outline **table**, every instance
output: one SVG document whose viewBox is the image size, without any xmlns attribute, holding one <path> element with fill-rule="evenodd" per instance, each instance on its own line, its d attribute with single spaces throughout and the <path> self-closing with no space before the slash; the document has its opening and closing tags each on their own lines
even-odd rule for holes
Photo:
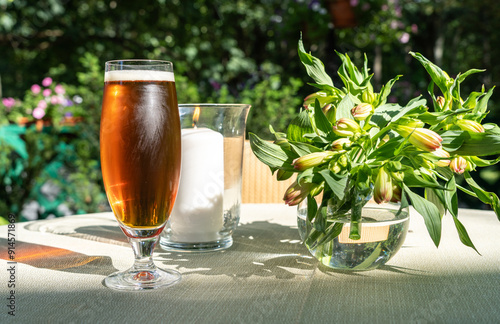
<svg viewBox="0 0 500 324">
<path fill-rule="evenodd" d="M 156 249 L 155 260 L 158 265 L 180 271 L 183 276 L 181 283 L 165 289 L 139 292 L 114 291 L 103 286 L 103 278 L 114 271 L 126 269 L 132 264 L 133 254 L 111 213 L 74 216 L 16 224 L 15 319 L 7 314 L 9 269 L 7 258 L 7 226 L 0 227 L 2 302 L 0 308 L 0 322 L 33 323 L 136 323 L 328 323 L 396 323 L 417 322 L 460 323 L 464 322 L 491 323 L 500 321 L 500 223 L 492 211 L 460 210 L 459 216 L 482 256 L 461 244 L 450 216 L 445 216 L 441 246 L 436 249 L 427 233 L 421 217 L 412 210 L 410 230 L 404 246 L 388 264 L 376 270 L 364 272 L 338 272 L 327 269 L 312 258 L 300 242 L 296 226 L 296 208 L 275 204 L 247 204 L 242 206 L 241 222 L 234 235 L 234 245 L 226 251 L 207 253 L 172 253 Z"/>
</svg>

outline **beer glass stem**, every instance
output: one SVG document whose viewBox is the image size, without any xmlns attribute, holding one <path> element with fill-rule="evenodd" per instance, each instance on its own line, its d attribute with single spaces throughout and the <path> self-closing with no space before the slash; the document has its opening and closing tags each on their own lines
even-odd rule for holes
<svg viewBox="0 0 500 324">
<path fill-rule="evenodd" d="M 158 236 L 150 238 L 129 238 L 129 242 L 131 245 L 134 252 L 135 257 L 135 261 L 133 267 L 137 271 L 150 271 L 156 268 L 153 262 L 152 256 L 155 247 L 158 241 Z"/>
</svg>

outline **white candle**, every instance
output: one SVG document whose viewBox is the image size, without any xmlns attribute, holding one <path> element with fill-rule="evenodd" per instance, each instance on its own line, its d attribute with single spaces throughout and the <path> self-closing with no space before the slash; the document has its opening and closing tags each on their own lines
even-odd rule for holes
<svg viewBox="0 0 500 324">
<path fill-rule="evenodd" d="M 215 241 L 219 238 L 218 231 L 220 231 L 223 225 L 224 168 L 223 136 L 219 133 L 206 128 L 182 129 L 182 163 L 179 190 L 169 221 L 171 230 L 170 241 L 190 243 Z"/>
</svg>

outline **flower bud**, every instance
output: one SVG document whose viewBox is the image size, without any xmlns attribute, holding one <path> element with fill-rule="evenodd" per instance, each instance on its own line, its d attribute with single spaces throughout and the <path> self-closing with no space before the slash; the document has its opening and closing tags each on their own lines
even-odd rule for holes
<svg viewBox="0 0 500 324">
<path fill-rule="evenodd" d="M 467 170 L 468 164 L 467 160 L 464 158 L 460 156 L 456 156 L 458 157 L 453 158 L 450 163 L 449 166 L 452 171 L 458 174 L 462 174 Z"/>
<path fill-rule="evenodd" d="M 345 152 L 345 151 L 344 147 L 348 147 L 353 143 L 347 138 L 339 138 L 331 143 L 331 148 L 332 150 L 340 153 L 341 152 Z"/>
<path fill-rule="evenodd" d="M 348 161 L 349 163 L 347 156 L 344 154 L 343 154 L 339 156 L 337 160 L 338 163 L 341 167 L 346 168 L 348 165 Z"/>
<path fill-rule="evenodd" d="M 444 107 L 445 103 L 445 98 L 441 96 L 440 96 L 436 98 L 436 102 L 438 106 L 439 106 L 441 111 L 446 110 Z"/>
<path fill-rule="evenodd" d="M 300 157 L 296 159 L 291 163 L 296 170 L 301 171 L 306 170 L 306 169 L 320 165 L 328 161 L 332 158 L 335 153 L 331 151 L 325 151 L 321 152 L 314 152 Z"/>
<path fill-rule="evenodd" d="M 372 103 L 376 100 L 376 96 L 371 90 L 367 89 L 365 89 L 362 94 L 362 101 L 366 103 Z"/>
<path fill-rule="evenodd" d="M 394 130 L 399 133 L 402 137 L 408 138 L 409 142 L 418 148 L 427 151 L 431 152 L 441 147 L 442 138 L 435 132 L 431 130 L 424 128 L 413 128 L 401 125 L 397 125 Z"/>
<path fill-rule="evenodd" d="M 441 148 L 439 148 L 432 152 L 431 153 L 437 157 L 440 158 L 449 158 L 450 156 L 450 154 L 448 152 Z M 435 162 L 436 167 L 437 166 L 442 167 L 447 167 L 450 163 L 451 161 L 448 159 L 441 159 Z"/>
<path fill-rule="evenodd" d="M 371 115 L 373 111 L 373 107 L 371 104 L 367 103 L 362 103 L 352 108 L 351 113 L 355 120 L 364 120 Z"/>
<path fill-rule="evenodd" d="M 327 115 L 328 111 L 332 108 L 332 104 L 329 104 L 325 105 L 322 109 L 322 110 L 325 115 Z"/>
<path fill-rule="evenodd" d="M 344 137 L 349 137 L 361 132 L 361 128 L 357 122 L 351 119 L 347 118 L 340 118 L 333 127 L 333 130 L 336 135 Z"/>
<path fill-rule="evenodd" d="M 311 190 L 315 189 L 318 185 L 311 183 L 304 183 L 300 184 L 296 181 L 292 183 L 286 191 L 283 199 L 287 205 L 292 206 L 296 205 L 303 201 L 311 191 Z"/>
<path fill-rule="evenodd" d="M 418 119 L 411 118 L 407 117 L 403 117 L 399 119 L 398 124 L 412 128 L 423 128 L 425 124 L 425 123 Z"/>
<path fill-rule="evenodd" d="M 401 201 L 401 196 L 402 192 L 401 187 L 397 185 L 393 185 L 393 188 L 392 197 L 390 201 L 394 203 L 397 203 Z"/>
<path fill-rule="evenodd" d="M 393 192 L 393 188 L 392 179 L 383 167 L 381 167 L 375 181 L 374 186 L 374 201 L 378 204 L 389 202 L 392 198 Z"/>
<path fill-rule="evenodd" d="M 395 180 L 401 182 L 405 181 L 404 180 L 404 172 L 400 171 L 393 171 L 395 172 L 391 172 L 391 177 Z"/>
<path fill-rule="evenodd" d="M 314 105 L 316 98 L 319 102 L 321 107 L 323 107 L 328 104 L 334 99 L 332 96 L 328 96 L 325 91 L 321 91 L 314 93 L 307 96 L 304 100 L 303 107 L 307 107 L 310 105 Z"/>
<path fill-rule="evenodd" d="M 484 127 L 479 123 L 473 120 L 459 119 L 456 123 L 462 130 L 471 132 L 480 133 L 484 133 Z"/>
</svg>

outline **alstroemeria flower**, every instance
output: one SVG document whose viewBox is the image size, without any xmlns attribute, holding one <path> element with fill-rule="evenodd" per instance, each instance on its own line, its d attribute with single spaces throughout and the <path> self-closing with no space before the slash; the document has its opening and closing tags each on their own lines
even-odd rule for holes
<svg viewBox="0 0 500 324">
<path fill-rule="evenodd" d="M 301 171 L 306 170 L 306 169 L 320 165 L 328 161 L 332 158 L 335 153 L 331 151 L 326 151 L 322 152 L 314 152 L 300 157 L 296 159 L 291 163 L 296 170 Z"/>
<path fill-rule="evenodd" d="M 391 201 L 393 194 L 393 187 L 392 180 L 388 172 L 382 167 L 381 167 L 375 181 L 373 195 L 374 199 L 377 204 L 385 203 Z"/>
<path fill-rule="evenodd" d="M 397 125 L 394 130 L 399 133 L 402 137 L 408 138 L 409 142 L 415 146 L 423 150 L 431 152 L 437 149 L 441 148 L 441 144 L 442 140 L 441 136 L 435 132 L 431 130 L 424 128 L 413 128 L 401 125 Z"/>
<path fill-rule="evenodd" d="M 47 97 L 51 95 L 52 91 L 51 89 L 44 89 L 42 93 L 43 95 L 43 96 Z"/>
<path fill-rule="evenodd" d="M 460 119 L 455 123 L 463 130 L 478 133 L 484 133 L 484 127 L 479 123 L 472 120 Z"/>
<path fill-rule="evenodd" d="M 47 87 L 51 85 L 53 80 L 51 79 L 53 78 L 47 77 L 42 80 L 42 85 L 45 87 Z"/>
<path fill-rule="evenodd" d="M 361 103 L 353 108 L 351 111 L 352 116 L 357 120 L 364 120 L 368 117 L 370 116 L 373 111 L 373 107 L 371 104 L 367 103 Z"/>
<path fill-rule="evenodd" d="M 442 158 L 449 158 L 450 156 L 450 154 L 448 152 L 441 148 L 439 148 L 434 151 L 430 152 L 437 157 Z M 450 163 L 451 161 L 448 159 L 441 159 L 435 162 L 436 167 L 437 166 L 442 167 L 447 167 Z"/>
<path fill-rule="evenodd" d="M 311 183 L 304 183 L 300 184 L 296 181 L 292 183 L 286 191 L 283 199 L 287 205 L 292 206 L 296 205 L 303 201 L 311 191 L 311 190 L 315 189 L 318 185 Z"/>
<path fill-rule="evenodd" d="M 352 143 L 348 138 L 339 138 L 331 143 L 331 148 L 333 151 L 340 152 L 345 152 L 344 147 L 345 146 L 349 147 Z"/>
<path fill-rule="evenodd" d="M 458 174 L 463 174 L 467 169 L 469 165 L 466 159 L 461 156 L 456 156 L 458 157 L 453 158 L 450 163 L 449 166 L 452 171 Z"/>
<path fill-rule="evenodd" d="M 351 119 L 347 118 L 340 118 L 333 127 L 333 130 L 336 135 L 344 137 L 350 137 L 356 134 L 361 132 L 361 128 L 357 122 Z"/>
</svg>

